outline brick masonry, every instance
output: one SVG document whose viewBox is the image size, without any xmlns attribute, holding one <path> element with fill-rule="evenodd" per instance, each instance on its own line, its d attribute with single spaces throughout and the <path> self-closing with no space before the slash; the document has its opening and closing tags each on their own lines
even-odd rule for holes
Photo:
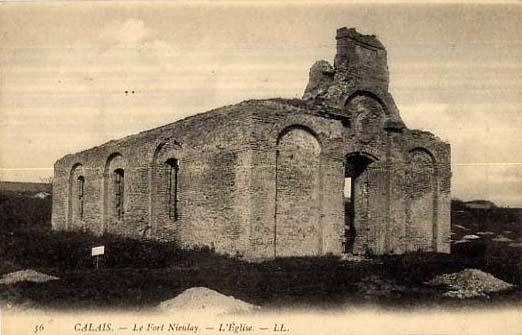
<svg viewBox="0 0 522 335">
<path fill-rule="evenodd" d="M 333 67 L 326 61 L 317 62 L 310 70 L 310 80 L 302 99 L 287 100 L 283 99 L 252 100 L 202 113 L 165 126 L 109 142 L 97 147 L 61 158 L 56 162 L 53 189 L 53 228 L 57 230 L 81 230 L 98 234 L 111 233 L 134 237 L 177 241 L 183 247 L 208 246 L 222 253 L 240 255 L 249 260 L 291 256 L 315 256 L 348 252 L 356 254 L 396 254 L 412 251 L 449 252 L 450 212 L 450 146 L 427 132 L 407 129 L 388 90 L 388 74 L 385 48 L 374 36 L 362 35 L 352 29 L 342 28 L 337 31 L 337 53 Z M 345 178 L 351 181 L 350 199 L 345 199 Z"/>
</svg>

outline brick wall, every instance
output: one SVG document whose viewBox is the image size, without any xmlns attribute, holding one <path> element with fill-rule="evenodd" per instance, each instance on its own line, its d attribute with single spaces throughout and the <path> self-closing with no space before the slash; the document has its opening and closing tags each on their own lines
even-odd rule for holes
<svg viewBox="0 0 522 335">
<path fill-rule="evenodd" d="M 361 173 L 354 185 L 356 235 L 353 251 L 357 253 L 397 253 L 420 249 L 447 252 L 447 235 L 449 231 L 449 146 L 427 133 L 406 130 L 401 133 L 390 132 L 379 127 L 371 138 L 361 141 L 357 133 L 361 130 L 310 110 L 271 100 L 246 102 L 218 110 L 174 124 L 103 145 L 74 155 L 69 155 L 57 162 L 54 192 L 53 225 L 55 229 L 89 230 L 97 233 L 108 232 L 131 236 L 178 240 L 183 246 L 208 245 L 222 252 L 243 254 L 248 258 L 268 258 L 273 256 L 339 254 L 344 251 L 345 229 L 343 186 L 348 156 L 365 154 L 371 162 Z M 123 169 L 125 173 L 125 212 L 122 221 L 115 216 L 113 180 L 115 169 Z M 166 163 L 170 158 L 178 161 L 176 202 L 177 210 L 175 217 L 170 215 L 169 174 Z M 81 174 L 85 178 L 84 215 L 81 221 L 75 213 L 77 197 L 75 184 Z"/>
<path fill-rule="evenodd" d="M 219 251 L 244 252 L 248 239 L 246 226 L 240 218 L 245 217 L 244 190 L 249 180 L 244 177 L 250 155 L 244 146 L 248 139 L 248 119 L 240 107 L 235 106 L 218 110 L 163 127 L 104 144 L 95 148 L 62 158 L 55 165 L 53 216 L 52 220 L 54 229 L 88 230 L 99 234 L 106 232 L 136 237 L 148 237 L 177 240 L 184 246 L 204 245 L 213 246 Z M 179 160 L 177 203 L 179 210 L 176 217 L 169 216 L 169 199 L 165 165 L 170 157 Z M 122 219 L 117 218 L 115 204 L 114 173 L 116 169 L 124 169 L 124 214 Z M 74 211 L 76 198 L 74 185 L 69 187 L 71 181 L 75 181 L 80 174 L 85 178 L 84 219 L 79 221 Z"/>
</svg>

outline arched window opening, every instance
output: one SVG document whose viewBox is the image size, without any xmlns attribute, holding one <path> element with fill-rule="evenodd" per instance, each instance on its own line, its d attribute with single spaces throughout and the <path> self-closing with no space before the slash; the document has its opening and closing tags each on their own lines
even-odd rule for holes
<svg viewBox="0 0 522 335">
<path fill-rule="evenodd" d="M 125 188 L 124 183 L 124 169 L 119 168 L 114 171 L 114 183 L 115 205 L 115 215 L 118 220 L 123 220 L 124 214 L 124 192 Z"/>
<path fill-rule="evenodd" d="M 80 227 L 82 224 L 83 215 L 84 181 L 84 175 L 85 175 L 83 167 L 81 163 L 77 163 L 72 166 L 68 180 L 67 190 L 68 194 L 67 199 L 67 229 Z"/>
<path fill-rule="evenodd" d="M 165 161 L 168 169 L 168 205 L 169 217 L 174 220 L 178 220 L 178 210 L 177 206 L 178 202 L 178 181 L 179 161 L 176 159 L 172 158 Z"/>
<path fill-rule="evenodd" d="M 85 179 L 83 176 L 79 176 L 77 182 L 78 190 L 77 188 L 78 202 L 78 215 L 81 221 L 82 219 L 83 221 L 84 213 L 84 193 Z"/>
</svg>

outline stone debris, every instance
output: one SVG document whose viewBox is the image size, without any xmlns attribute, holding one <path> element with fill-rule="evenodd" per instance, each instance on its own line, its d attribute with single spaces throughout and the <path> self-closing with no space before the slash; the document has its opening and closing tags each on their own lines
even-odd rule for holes
<svg viewBox="0 0 522 335">
<path fill-rule="evenodd" d="M 44 199 L 51 196 L 51 193 L 47 192 L 39 192 L 37 193 L 32 196 L 33 198 Z"/>
<path fill-rule="evenodd" d="M 440 286 L 444 285 L 448 287 L 448 291 L 443 294 L 443 296 L 462 299 L 476 297 L 487 297 L 487 293 L 497 292 L 510 289 L 515 286 L 497 278 L 490 274 L 477 269 L 466 269 L 459 272 L 448 274 L 439 275 L 425 284 L 432 286 Z"/>
<path fill-rule="evenodd" d="M 34 270 L 29 269 L 27 270 L 22 270 L 6 274 L 0 278 L 0 284 L 7 285 L 14 284 L 20 282 L 37 282 L 37 283 L 50 281 L 51 280 L 58 280 L 59 278 L 54 276 L 45 274 Z"/>
<path fill-rule="evenodd" d="M 469 240 L 480 239 L 480 236 L 472 234 L 468 234 L 470 235 L 466 235 L 461 238 L 464 239 Z"/>
<path fill-rule="evenodd" d="M 493 235 L 496 233 L 489 231 L 478 231 L 480 232 L 476 232 L 476 235 L 484 236 L 485 235 Z"/>
<path fill-rule="evenodd" d="M 353 262 L 359 263 L 358 262 L 370 261 L 368 258 L 360 255 L 355 255 L 347 253 L 345 253 L 340 257 L 340 261 Z"/>
<path fill-rule="evenodd" d="M 461 225 L 455 224 L 453 224 L 452 227 L 458 228 L 465 231 L 469 231 L 469 229 Z"/>
<path fill-rule="evenodd" d="M 160 310 L 168 312 L 203 312 L 217 315 L 243 313 L 244 312 L 250 312 L 260 308 L 259 306 L 253 305 L 233 297 L 224 295 L 214 290 L 203 287 L 195 287 L 186 290 L 174 298 L 161 302 L 159 306 Z"/>
<path fill-rule="evenodd" d="M 466 239 L 460 239 L 462 240 L 451 241 L 456 244 L 467 243 L 471 242 L 470 240 Z"/>
<path fill-rule="evenodd" d="M 492 241 L 499 242 L 513 242 L 515 241 L 511 239 L 502 235 L 498 235 L 498 236 L 492 239 Z"/>
</svg>

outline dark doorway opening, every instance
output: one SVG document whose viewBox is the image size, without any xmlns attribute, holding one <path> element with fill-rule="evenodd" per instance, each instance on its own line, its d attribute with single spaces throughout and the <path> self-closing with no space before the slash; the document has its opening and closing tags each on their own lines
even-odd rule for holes
<svg viewBox="0 0 522 335">
<path fill-rule="evenodd" d="M 365 215 L 367 217 L 367 204 L 365 205 L 367 198 L 367 188 L 366 181 L 364 177 L 366 169 L 374 160 L 360 154 L 347 155 L 345 166 L 344 187 L 344 220 L 345 226 L 344 251 L 347 253 L 353 253 L 359 227 L 359 223 Z"/>
</svg>

